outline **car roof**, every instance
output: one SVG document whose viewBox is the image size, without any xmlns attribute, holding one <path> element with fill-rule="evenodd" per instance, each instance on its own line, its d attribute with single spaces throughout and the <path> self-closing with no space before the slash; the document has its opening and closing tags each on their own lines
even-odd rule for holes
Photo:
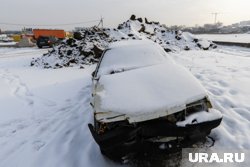
<svg viewBox="0 0 250 167">
<path fill-rule="evenodd" d="M 128 41 L 123 41 L 115 42 L 110 45 L 108 50 L 107 50 L 103 56 L 99 65 L 97 76 L 99 76 L 112 73 L 112 71 L 124 71 L 137 68 L 149 66 L 162 63 L 162 62 L 166 61 L 168 56 L 167 55 L 163 49 L 157 44 L 151 41 L 147 40 L 126 40 Z"/>
</svg>

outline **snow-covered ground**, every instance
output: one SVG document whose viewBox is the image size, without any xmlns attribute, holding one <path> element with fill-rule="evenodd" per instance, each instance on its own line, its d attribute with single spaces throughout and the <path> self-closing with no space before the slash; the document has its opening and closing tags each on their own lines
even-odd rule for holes
<svg viewBox="0 0 250 167">
<path fill-rule="evenodd" d="M 0 42 L 0 47 L 7 46 L 15 46 L 16 44 L 16 42 Z"/>
<path fill-rule="evenodd" d="M 231 42 L 246 43 L 250 43 L 250 34 L 202 34 L 198 35 L 195 35 L 199 38 L 201 38 L 208 39 L 214 41 Z"/>
<path fill-rule="evenodd" d="M 182 52 L 173 55 L 174 59 L 179 63 L 183 65 L 188 69 L 198 78 L 208 91 L 211 99 L 215 107 L 221 111 L 223 115 L 223 120 L 221 126 L 212 132 L 212 136 L 216 139 L 215 148 L 221 148 L 250 149 L 250 142 L 249 144 L 250 136 L 249 132 L 250 126 L 250 51 L 243 48 L 236 47 L 232 48 L 228 47 L 227 48 L 219 49 L 212 51 L 196 51 Z"/>
<path fill-rule="evenodd" d="M 0 167 L 53 167 L 57 166 L 64 167 L 76 167 L 89 166 L 93 167 L 118 166 L 102 156 L 87 127 L 87 123 L 92 122 L 92 110 L 89 104 L 91 95 L 91 73 L 96 66 L 85 66 L 85 69 L 81 69 L 72 67 L 57 69 L 46 69 L 34 67 L 30 67 L 31 58 L 41 56 L 41 54 L 47 52 L 47 49 L 40 50 L 35 48 L 17 49 L 0 48 L 0 149 Z M 201 51 L 197 50 L 172 53 L 169 54 L 178 63 L 183 65 L 195 75 L 209 92 L 212 101 L 217 109 L 221 110 L 224 118 L 221 126 L 213 131 L 211 135 L 217 140 L 213 149 L 228 148 L 241 148 L 250 149 L 250 132 L 249 134 L 250 125 L 250 50 L 237 47 L 225 47 L 210 51 Z"/>
<path fill-rule="evenodd" d="M 53 167 L 57 166 L 66 167 L 72 166 L 76 167 L 85 166 L 112 166 L 112 162 L 104 159 L 99 152 L 98 147 L 93 140 L 91 135 L 86 125 L 92 121 L 91 107 L 89 105 L 91 79 L 90 74 L 95 66 L 86 67 L 85 69 L 71 68 L 66 68 L 57 70 L 49 69 L 48 70 L 30 67 L 32 57 L 41 56 L 41 52 L 46 52 L 47 50 L 40 50 L 35 48 L 33 49 L 0 49 L 0 144 L 0 167 L 14 167 L 18 166 L 23 167 Z"/>
</svg>

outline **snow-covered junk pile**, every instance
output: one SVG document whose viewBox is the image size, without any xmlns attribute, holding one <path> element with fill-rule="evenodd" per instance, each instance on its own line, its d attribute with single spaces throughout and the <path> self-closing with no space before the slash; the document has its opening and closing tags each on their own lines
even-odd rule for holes
<svg viewBox="0 0 250 167">
<path fill-rule="evenodd" d="M 97 62 L 101 55 L 103 51 L 108 45 L 112 40 L 108 37 L 110 36 L 100 29 L 96 27 L 93 27 L 89 28 L 85 28 L 78 32 L 75 32 L 73 38 L 70 38 L 63 41 L 62 42 L 40 58 L 32 60 L 31 65 L 40 66 L 44 67 L 45 68 L 59 68 L 76 65 L 91 64 Z"/>
<path fill-rule="evenodd" d="M 37 66 L 45 68 L 58 68 L 76 66 L 83 67 L 83 65 L 93 64 L 97 62 L 105 49 L 112 42 L 123 40 L 136 39 L 143 39 L 141 40 L 149 39 L 159 44 L 163 47 L 166 52 L 172 52 L 184 50 L 196 49 L 200 49 L 207 50 L 212 48 L 216 48 L 216 45 L 210 41 L 205 40 L 196 38 L 193 34 L 187 32 L 183 32 L 179 30 L 172 30 L 168 29 L 165 25 L 162 25 L 158 22 L 150 22 L 146 19 L 138 18 L 134 15 L 132 15 L 129 20 L 121 24 L 116 28 L 100 28 L 96 27 L 84 28 L 74 33 L 74 38 L 66 39 L 47 53 L 41 57 L 33 60 L 32 59 L 31 66 Z"/>
</svg>

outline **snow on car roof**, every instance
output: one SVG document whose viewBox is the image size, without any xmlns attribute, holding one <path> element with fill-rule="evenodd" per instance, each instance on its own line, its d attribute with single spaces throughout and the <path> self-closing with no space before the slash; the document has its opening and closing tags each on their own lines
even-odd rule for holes
<svg viewBox="0 0 250 167">
<path fill-rule="evenodd" d="M 146 114 L 153 118 L 173 114 L 169 112 L 178 112 L 173 108 L 184 109 L 186 104 L 199 100 L 206 97 L 206 91 L 194 77 L 194 76 L 181 66 L 170 62 L 165 62 L 165 63 L 136 69 L 114 74 L 101 76 L 98 85 L 97 84 L 96 100 L 98 99 L 98 104 L 95 108 L 96 112 L 108 112 L 110 111 L 123 114 L 127 114 L 130 118 L 127 119 L 137 119 L 135 117 Z"/>
<path fill-rule="evenodd" d="M 113 71 L 120 71 L 146 66 L 162 63 L 162 62 L 167 60 L 167 56 L 164 50 L 157 44 L 151 41 L 147 40 L 130 40 L 126 41 L 121 41 L 112 43 L 109 48 L 106 52 L 104 57 L 102 58 L 101 63 L 98 70 L 97 76 L 100 76 L 105 74 L 109 74 Z"/>
</svg>

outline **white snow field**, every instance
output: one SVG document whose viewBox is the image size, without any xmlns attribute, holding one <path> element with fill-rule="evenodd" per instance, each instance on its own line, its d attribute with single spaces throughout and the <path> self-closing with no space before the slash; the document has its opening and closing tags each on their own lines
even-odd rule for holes
<svg viewBox="0 0 250 167">
<path fill-rule="evenodd" d="M 91 167 L 120 166 L 102 156 L 96 143 L 95 143 L 87 126 L 93 119 L 93 112 L 90 105 L 91 91 L 91 73 L 96 66 L 87 66 L 83 69 L 72 67 L 57 69 L 46 69 L 34 67 L 30 67 L 31 57 L 39 57 L 43 53 L 47 52 L 47 49 L 38 49 L 34 48 L 28 49 L 0 48 L 0 167 L 54 167 L 58 166 L 63 167 Z M 249 131 L 250 127 L 250 50 L 237 47 L 224 47 L 211 51 L 200 51 L 198 50 L 170 53 L 170 55 L 177 63 L 182 65 L 192 72 L 194 75 L 208 91 L 215 108 L 221 111 L 223 115 L 223 120 L 221 126 L 212 131 L 211 136 L 216 139 L 214 149 L 227 148 L 246 149 L 250 149 L 250 135 Z"/>
<path fill-rule="evenodd" d="M 57 166 L 64 167 L 101 166 L 112 166 L 113 163 L 103 158 L 88 129 L 87 124 L 92 121 L 92 117 L 91 108 L 89 104 L 91 79 L 91 72 L 95 66 L 86 67 L 86 69 L 68 68 L 57 70 L 48 70 L 31 67 L 29 67 L 32 57 L 41 56 L 42 52 L 47 52 L 47 50 L 29 49 L 1 49 L 0 51 L 0 167 L 53 167 Z"/>
<path fill-rule="evenodd" d="M 250 34 L 201 34 L 199 35 L 195 35 L 199 38 L 208 39 L 214 41 L 231 42 L 246 43 L 250 43 Z"/>
<path fill-rule="evenodd" d="M 15 46 L 16 44 L 16 42 L 0 42 L 0 47 L 9 46 Z"/>
<path fill-rule="evenodd" d="M 215 107 L 222 112 L 223 116 L 222 124 L 217 129 L 213 130 L 211 135 L 216 139 L 215 148 L 225 147 L 224 148 L 246 149 L 250 149 L 250 135 L 249 131 L 250 127 L 250 50 L 248 49 L 237 47 L 232 48 L 228 47 L 221 49 L 222 48 L 212 51 L 190 51 L 173 54 L 174 59 L 179 63 L 183 65 L 192 72 L 195 77 L 199 79 L 202 84 L 208 91 L 212 102 Z"/>
</svg>

